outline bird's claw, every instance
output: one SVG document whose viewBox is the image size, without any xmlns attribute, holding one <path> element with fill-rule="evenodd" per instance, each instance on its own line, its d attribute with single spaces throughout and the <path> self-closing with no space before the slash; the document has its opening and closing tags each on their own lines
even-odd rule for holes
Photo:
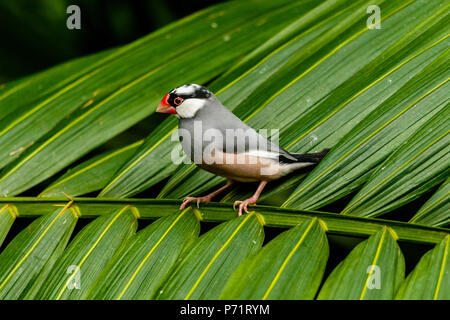
<svg viewBox="0 0 450 320">
<path fill-rule="evenodd" d="M 248 211 L 248 205 L 252 204 L 256 204 L 256 199 L 252 198 L 247 199 L 242 201 L 235 201 L 233 205 L 233 209 L 236 210 L 236 205 L 240 205 L 239 206 L 238 216 L 241 216 L 243 209 L 246 213 L 250 213 Z"/>
<path fill-rule="evenodd" d="M 190 202 L 195 201 L 197 202 L 197 208 L 199 208 L 200 203 L 203 202 L 210 202 L 211 200 L 211 198 L 206 196 L 204 197 L 186 197 L 183 201 L 183 202 L 180 207 L 180 210 L 183 210 Z"/>
</svg>

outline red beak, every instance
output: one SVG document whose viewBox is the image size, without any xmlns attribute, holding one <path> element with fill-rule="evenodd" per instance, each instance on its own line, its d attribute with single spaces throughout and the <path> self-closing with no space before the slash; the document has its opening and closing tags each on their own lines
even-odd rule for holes
<svg viewBox="0 0 450 320">
<path fill-rule="evenodd" d="M 156 112 L 163 113 L 173 114 L 177 114 L 176 109 L 169 104 L 168 102 L 169 94 L 166 94 L 162 100 L 161 101 L 156 110 Z"/>
</svg>

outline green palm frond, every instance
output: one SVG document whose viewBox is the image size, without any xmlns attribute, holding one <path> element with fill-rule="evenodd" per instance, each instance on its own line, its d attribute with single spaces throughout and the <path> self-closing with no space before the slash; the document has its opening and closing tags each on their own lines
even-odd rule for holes
<svg viewBox="0 0 450 320">
<path fill-rule="evenodd" d="M 447 28 L 450 6 L 446 1 L 363 0 L 283 1 L 250 0 L 226 2 L 188 16 L 130 44 L 71 61 L 0 87 L 0 286 L 0 299 L 450 299 L 449 202 L 449 43 Z M 171 162 L 171 153 L 180 151 L 178 142 L 172 136 L 177 126 L 176 119 L 156 117 L 155 110 L 162 94 L 182 83 L 205 83 L 229 109 L 255 129 L 279 129 L 280 145 L 293 152 L 304 153 L 332 149 L 317 167 L 269 184 L 260 205 L 252 206 L 250 213 L 238 218 L 230 203 L 251 194 L 253 186 L 237 185 L 218 202 L 178 211 L 183 196 L 203 193 L 225 181 L 190 164 Z M 367 28 L 367 6 L 379 5 L 382 16 L 382 29 Z M 137 135 L 123 143 L 111 143 L 122 133 L 131 133 L 143 121 L 150 129 L 146 138 Z M 405 242 L 423 257 L 409 269 Z M 348 250 L 345 254 L 336 254 L 338 245 Z"/>
<path fill-rule="evenodd" d="M 216 299 L 220 297 L 228 299 L 312 299 L 317 294 L 328 256 L 328 242 L 325 234 L 361 236 L 373 236 L 368 240 L 359 244 L 328 278 L 324 288 L 318 298 L 393 298 L 403 278 L 404 266 L 396 266 L 402 274 L 391 279 L 383 274 L 383 291 L 373 296 L 364 294 L 365 279 L 369 276 L 366 271 L 369 266 L 376 265 L 386 272 L 396 265 L 391 255 L 404 259 L 396 241 L 442 245 L 450 235 L 447 229 L 429 227 L 393 221 L 343 216 L 338 214 L 257 206 L 253 213 L 237 218 L 229 205 L 212 204 L 199 208 L 190 208 L 177 212 L 179 201 L 138 199 L 108 200 L 77 198 L 65 205 L 63 199 L 31 199 L 12 198 L 2 200 L 23 217 L 43 215 L 18 235 L 0 255 L 0 265 L 3 297 L 9 299 L 21 298 L 50 299 Z M 66 244 L 78 219 L 101 215 L 81 230 L 64 252 L 56 249 Z M 265 227 L 294 228 L 284 232 L 261 249 Z M 199 237 L 199 223 L 223 221 L 223 223 Z M 431 277 L 440 277 L 440 283 L 448 283 L 448 265 L 443 265 L 438 273 L 425 273 Z M 158 219 L 137 233 L 136 219 Z M 17 283 L 18 271 L 26 269 L 30 275 Z M 81 289 L 73 290 L 76 272 L 81 279 Z M 340 273 L 352 274 L 349 282 Z M 36 255 L 41 257 L 39 265 L 35 263 Z M 445 291 L 439 295 L 446 297 L 449 292 Z M 360 277 L 362 281 L 354 282 L 355 277 Z M 443 253 L 444 264 L 448 250 Z M 294 273 L 298 278 L 292 280 Z"/>
</svg>

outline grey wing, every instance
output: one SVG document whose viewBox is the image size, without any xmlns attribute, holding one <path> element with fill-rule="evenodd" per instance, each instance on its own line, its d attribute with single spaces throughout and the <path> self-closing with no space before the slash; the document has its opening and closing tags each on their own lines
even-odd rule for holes
<svg viewBox="0 0 450 320">
<path fill-rule="evenodd" d="M 215 109 L 214 117 L 209 116 L 206 110 L 200 110 L 200 113 L 206 113 L 200 117 L 209 121 L 204 121 L 205 129 L 211 129 L 218 130 L 222 138 L 222 141 L 215 141 L 216 147 L 221 148 L 224 153 L 248 153 L 267 158 L 277 159 L 281 157 L 291 161 L 295 162 L 296 158 L 273 142 L 267 139 L 245 123 L 219 102 L 216 98 L 213 104 Z"/>
<path fill-rule="evenodd" d="M 238 125 L 236 121 L 230 122 L 228 128 L 230 128 L 232 122 L 235 127 L 231 130 L 222 130 L 222 136 L 224 136 L 224 140 L 222 146 L 223 150 L 222 151 L 226 153 L 236 153 L 241 154 L 243 153 L 266 158 L 277 159 L 281 157 L 294 162 L 297 161 L 295 157 L 275 143 L 260 134 L 236 117 L 240 121 Z"/>
<path fill-rule="evenodd" d="M 250 144 L 246 145 L 245 154 L 252 155 L 264 158 L 268 158 L 280 161 L 287 162 L 297 162 L 296 158 L 287 151 L 282 148 L 277 144 L 269 140 L 260 134 L 256 133 L 257 132 L 252 129 L 257 136 L 255 139 L 259 143 L 255 146 L 254 144 Z"/>
</svg>

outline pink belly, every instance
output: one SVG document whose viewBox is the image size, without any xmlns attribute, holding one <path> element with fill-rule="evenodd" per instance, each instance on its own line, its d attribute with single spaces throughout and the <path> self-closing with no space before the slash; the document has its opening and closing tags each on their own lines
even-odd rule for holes
<svg viewBox="0 0 450 320">
<path fill-rule="evenodd" d="M 249 182 L 265 180 L 275 180 L 280 178 L 283 174 L 281 173 L 280 166 L 276 161 L 269 159 L 263 159 L 252 156 L 245 155 L 225 154 L 221 154 L 205 160 L 203 164 L 199 164 L 200 167 L 209 172 L 234 180 L 244 182 Z"/>
</svg>

